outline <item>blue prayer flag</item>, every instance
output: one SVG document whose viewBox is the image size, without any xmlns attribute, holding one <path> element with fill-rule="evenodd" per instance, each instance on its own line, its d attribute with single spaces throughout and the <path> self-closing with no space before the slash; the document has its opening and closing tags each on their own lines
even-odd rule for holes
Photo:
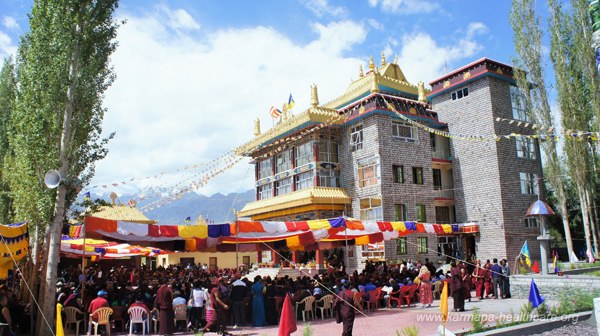
<svg viewBox="0 0 600 336">
<path fill-rule="evenodd" d="M 532 307 L 535 308 L 542 304 L 545 300 L 539 293 L 538 289 L 533 279 L 532 279 L 530 287 L 529 300 L 532 304 Z"/>
</svg>

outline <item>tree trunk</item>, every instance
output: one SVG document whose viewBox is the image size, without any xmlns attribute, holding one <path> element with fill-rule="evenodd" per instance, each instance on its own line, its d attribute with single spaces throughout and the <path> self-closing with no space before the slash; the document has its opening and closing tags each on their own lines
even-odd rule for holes
<svg viewBox="0 0 600 336">
<path fill-rule="evenodd" d="M 582 219 L 584 230 L 586 245 L 586 256 L 588 250 L 591 251 L 592 247 L 590 227 L 588 212 L 588 206 L 585 195 L 585 192 L 582 187 L 578 185 L 578 194 L 580 202 L 581 208 Z"/>
<path fill-rule="evenodd" d="M 53 330 L 48 329 L 47 324 L 53 326 L 55 309 L 55 300 L 57 273 L 61 239 L 62 227 L 65 216 L 65 207 L 67 188 L 66 183 L 61 183 L 58 188 L 55 206 L 55 216 L 50 231 L 50 238 L 48 241 L 48 252 L 46 260 L 46 271 L 43 291 L 42 312 L 48 321 L 44 327 L 37 329 L 37 335 L 53 335 Z M 78 63 L 80 52 L 80 45 L 76 42 L 72 55 L 70 63 L 69 74 L 70 85 L 67 91 L 67 101 L 65 110 L 63 116 L 63 120 L 59 158 L 60 167 L 58 171 L 63 178 L 67 177 L 69 168 L 68 153 L 71 137 L 71 128 L 72 118 L 75 107 L 75 98 L 77 79 Z M 77 37 L 80 33 L 80 28 L 77 26 L 76 31 Z"/>
<path fill-rule="evenodd" d="M 559 201 L 560 210 L 562 219 L 565 238 L 566 243 L 567 247 L 568 258 L 571 263 L 578 261 L 574 257 L 574 253 L 573 244 L 570 227 L 570 222 L 567 203 L 567 199 L 565 195 L 564 185 L 562 182 L 557 185 L 560 188 L 557 191 L 557 197 Z"/>
<path fill-rule="evenodd" d="M 589 209 L 590 223 L 591 233 L 592 231 L 593 245 L 594 248 L 591 254 L 595 256 L 598 252 L 598 235 L 596 227 L 596 210 L 594 206 L 594 202 L 592 197 L 589 188 L 586 188 L 586 202 L 588 203 Z"/>
</svg>

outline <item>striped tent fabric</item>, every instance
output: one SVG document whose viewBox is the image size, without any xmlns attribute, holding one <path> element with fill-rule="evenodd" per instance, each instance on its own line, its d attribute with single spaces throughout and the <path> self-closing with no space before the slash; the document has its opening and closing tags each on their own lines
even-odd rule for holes
<svg viewBox="0 0 600 336">
<path fill-rule="evenodd" d="M 63 236 L 61 242 L 61 253 L 69 255 L 82 256 L 95 256 L 108 259 L 122 258 L 136 256 L 155 256 L 167 253 L 164 250 L 152 247 L 147 247 L 132 245 L 125 243 L 120 243 L 103 240 L 87 238 L 83 239 L 74 239 L 67 236 Z"/>
</svg>

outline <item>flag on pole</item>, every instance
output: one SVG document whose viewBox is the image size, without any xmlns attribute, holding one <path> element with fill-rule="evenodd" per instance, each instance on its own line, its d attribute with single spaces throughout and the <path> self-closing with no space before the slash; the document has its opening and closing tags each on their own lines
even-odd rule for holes
<svg viewBox="0 0 600 336">
<path fill-rule="evenodd" d="M 191 222 L 191 216 L 190 218 L 189 216 L 185 218 L 185 222 Z"/>
<path fill-rule="evenodd" d="M 272 105 L 270 109 L 270 113 L 273 119 L 274 118 L 279 118 L 281 116 L 282 112 L 278 109 L 273 106 Z"/>
<path fill-rule="evenodd" d="M 297 330 L 296 318 L 294 309 L 292 305 L 290 294 L 287 294 L 284 301 L 281 314 L 278 332 L 278 336 L 289 336 Z"/>
<path fill-rule="evenodd" d="M 553 262 L 554 270 L 555 273 L 558 273 L 559 271 L 557 258 L 557 254 L 554 254 Z"/>
<path fill-rule="evenodd" d="M 531 270 L 535 273 L 540 273 L 540 270 L 537 260 L 535 260 L 532 267 L 531 266 Z"/>
<path fill-rule="evenodd" d="M 532 307 L 535 308 L 542 304 L 545 300 L 539 293 L 538 289 L 533 279 L 532 279 L 530 287 L 529 300 L 532 304 Z"/>
<path fill-rule="evenodd" d="M 531 267 L 531 259 L 529 250 L 527 240 L 526 240 L 519 254 L 525 257 L 525 261 L 528 267 Z"/>
<path fill-rule="evenodd" d="M 287 106 L 288 111 L 292 109 L 294 107 L 295 103 L 295 101 L 294 101 L 291 93 L 290 93 L 288 101 Z"/>
<path fill-rule="evenodd" d="M 442 315 L 442 319 L 444 326 L 444 328 L 448 317 L 448 285 L 447 281 L 444 281 L 443 288 L 440 298 L 440 308 Z"/>
<path fill-rule="evenodd" d="M 62 311 L 63 307 L 62 304 L 58 303 L 56 307 L 57 314 L 56 315 L 56 331 L 55 335 L 58 336 L 65 336 L 63 324 L 62 319 Z"/>
<path fill-rule="evenodd" d="M 85 193 L 84 194 L 84 200 L 86 201 L 90 200 L 91 194 L 89 191 Z"/>
</svg>

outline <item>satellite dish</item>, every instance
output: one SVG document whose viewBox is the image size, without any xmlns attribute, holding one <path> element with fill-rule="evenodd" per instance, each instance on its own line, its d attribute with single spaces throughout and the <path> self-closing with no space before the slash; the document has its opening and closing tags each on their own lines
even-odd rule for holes
<svg viewBox="0 0 600 336">
<path fill-rule="evenodd" d="M 62 180 L 62 178 L 58 170 L 50 170 L 45 174 L 44 181 L 45 185 L 50 189 L 52 189 L 57 188 Z"/>
</svg>

